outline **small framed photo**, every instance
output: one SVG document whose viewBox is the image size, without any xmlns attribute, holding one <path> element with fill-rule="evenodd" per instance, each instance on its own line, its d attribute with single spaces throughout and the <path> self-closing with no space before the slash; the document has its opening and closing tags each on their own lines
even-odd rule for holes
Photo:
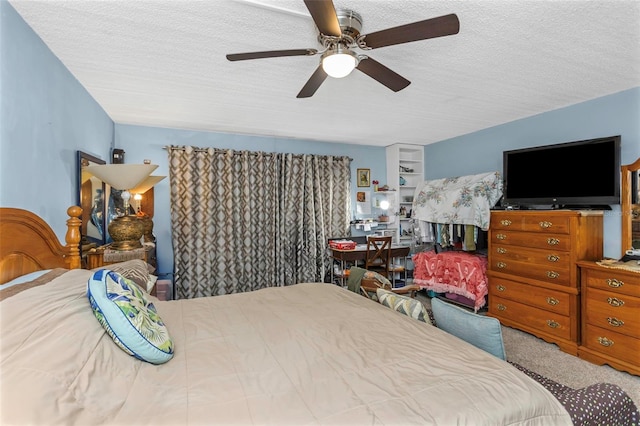
<svg viewBox="0 0 640 426">
<path fill-rule="evenodd" d="M 356 196 L 356 213 L 362 215 L 366 215 L 371 214 L 371 210 L 370 191 L 357 191 Z"/>
<path fill-rule="evenodd" d="M 360 187 L 370 187 L 370 169 L 364 169 L 359 168 L 358 170 L 357 168 L 357 186 Z"/>
</svg>

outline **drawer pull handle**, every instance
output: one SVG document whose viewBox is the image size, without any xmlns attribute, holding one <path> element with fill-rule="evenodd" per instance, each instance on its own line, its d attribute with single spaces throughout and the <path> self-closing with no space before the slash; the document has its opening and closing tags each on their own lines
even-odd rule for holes
<svg viewBox="0 0 640 426">
<path fill-rule="evenodd" d="M 547 320 L 547 325 L 552 328 L 556 328 L 560 327 L 560 324 L 558 322 L 551 320 Z"/>
<path fill-rule="evenodd" d="M 504 240 L 508 237 L 504 234 L 497 234 L 496 237 L 499 240 Z"/>
<path fill-rule="evenodd" d="M 511 220 L 505 219 L 504 219 L 500 221 L 501 225 L 506 226 L 510 226 L 512 224 Z"/>
<path fill-rule="evenodd" d="M 502 269 L 507 267 L 507 264 L 503 262 L 497 262 L 496 265 L 496 267 Z"/>
<path fill-rule="evenodd" d="M 544 221 L 538 223 L 541 228 L 547 229 L 552 227 L 552 222 Z"/>
<path fill-rule="evenodd" d="M 624 321 L 616 318 L 609 317 L 608 316 L 607 321 L 611 326 L 616 327 L 620 327 L 624 325 Z"/>
<path fill-rule="evenodd" d="M 624 282 L 614 278 L 612 279 L 607 279 L 606 281 L 608 285 L 609 286 L 613 288 L 619 288 L 623 286 Z"/>
<path fill-rule="evenodd" d="M 496 249 L 497 253 L 502 254 L 504 254 L 508 251 L 505 248 L 499 247 Z"/>
<path fill-rule="evenodd" d="M 620 299 L 613 297 L 609 297 L 608 299 L 607 297 L 607 302 L 612 306 L 616 307 L 620 307 L 624 305 L 624 301 Z"/>
<path fill-rule="evenodd" d="M 502 304 L 498 304 L 497 307 L 498 310 L 500 311 L 504 311 L 508 308 L 506 306 Z"/>
<path fill-rule="evenodd" d="M 559 300 L 552 297 L 547 297 L 546 300 L 549 305 L 554 306 L 559 304 Z"/>
<path fill-rule="evenodd" d="M 560 241 L 556 238 L 548 238 L 547 240 L 547 244 L 552 245 L 558 245 Z"/>
<path fill-rule="evenodd" d="M 555 279 L 559 277 L 561 275 L 557 272 L 553 271 L 547 271 L 546 274 L 548 278 Z"/>
<path fill-rule="evenodd" d="M 558 262 L 559 260 L 559 256 L 555 255 L 548 255 L 547 258 L 550 262 Z"/>
<path fill-rule="evenodd" d="M 607 347 L 611 347 L 614 343 L 615 342 L 605 337 L 598 337 L 598 342 L 603 346 Z"/>
<path fill-rule="evenodd" d="M 497 287 L 496 287 L 498 291 L 502 292 L 506 290 L 506 289 L 507 288 L 502 285 L 497 285 Z"/>
</svg>

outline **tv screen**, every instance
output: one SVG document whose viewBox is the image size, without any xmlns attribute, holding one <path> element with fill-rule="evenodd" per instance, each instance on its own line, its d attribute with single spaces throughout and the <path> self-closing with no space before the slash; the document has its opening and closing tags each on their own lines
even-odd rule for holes
<svg viewBox="0 0 640 426">
<path fill-rule="evenodd" d="M 606 208 L 609 204 L 620 204 L 620 136 L 609 137 L 513 150 L 503 152 L 503 205 L 519 207 L 546 206 L 550 208 Z"/>
</svg>

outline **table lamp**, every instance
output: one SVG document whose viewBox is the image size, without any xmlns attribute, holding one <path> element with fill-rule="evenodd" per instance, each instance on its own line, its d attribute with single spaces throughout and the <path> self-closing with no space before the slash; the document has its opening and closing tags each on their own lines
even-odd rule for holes
<svg viewBox="0 0 640 426">
<path fill-rule="evenodd" d="M 136 201 L 137 208 L 135 210 L 136 214 L 143 224 L 144 243 L 155 242 L 155 239 L 153 235 L 153 224 L 152 217 L 146 212 L 140 210 L 140 200 L 142 199 L 142 195 L 148 191 L 167 176 L 158 176 L 150 175 L 134 188 L 129 191 L 133 196 Z"/>
<path fill-rule="evenodd" d="M 141 240 L 144 233 L 144 226 L 137 216 L 128 214 L 129 208 L 129 200 L 131 196 L 130 190 L 134 188 L 138 185 L 155 170 L 159 166 L 150 164 L 107 164 L 103 165 L 95 165 L 87 167 L 87 171 L 103 181 L 114 189 L 122 191 L 121 195 L 124 206 L 124 213 L 111 221 L 108 226 L 108 231 L 113 241 L 111 248 L 117 250 L 132 250 L 142 247 Z"/>
</svg>

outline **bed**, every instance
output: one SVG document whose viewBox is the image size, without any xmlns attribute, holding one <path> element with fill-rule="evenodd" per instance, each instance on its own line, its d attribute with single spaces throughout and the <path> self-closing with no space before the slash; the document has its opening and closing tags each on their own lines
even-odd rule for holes
<svg viewBox="0 0 640 426">
<path fill-rule="evenodd" d="M 123 351 L 95 318 L 87 298 L 88 282 L 108 272 L 78 269 L 75 229 L 80 224 L 70 217 L 67 245 L 51 242 L 56 236 L 42 220 L 26 211 L 0 208 L 0 270 L 2 283 L 45 268 L 50 271 L 36 278 L 8 288 L 21 289 L 0 301 L 2 327 L 0 424 L 120 425 L 125 424 L 324 424 L 555 425 L 572 424 L 571 416 L 549 390 L 517 368 L 427 323 L 417 321 L 340 287 L 323 283 L 303 283 L 285 287 L 267 288 L 248 293 L 164 302 L 147 295 L 168 329 L 173 342 L 172 358 L 160 365 L 142 361 Z M 37 230 L 21 238 L 19 232 L 6 239 L 9 227 Z"/>
</svg>

